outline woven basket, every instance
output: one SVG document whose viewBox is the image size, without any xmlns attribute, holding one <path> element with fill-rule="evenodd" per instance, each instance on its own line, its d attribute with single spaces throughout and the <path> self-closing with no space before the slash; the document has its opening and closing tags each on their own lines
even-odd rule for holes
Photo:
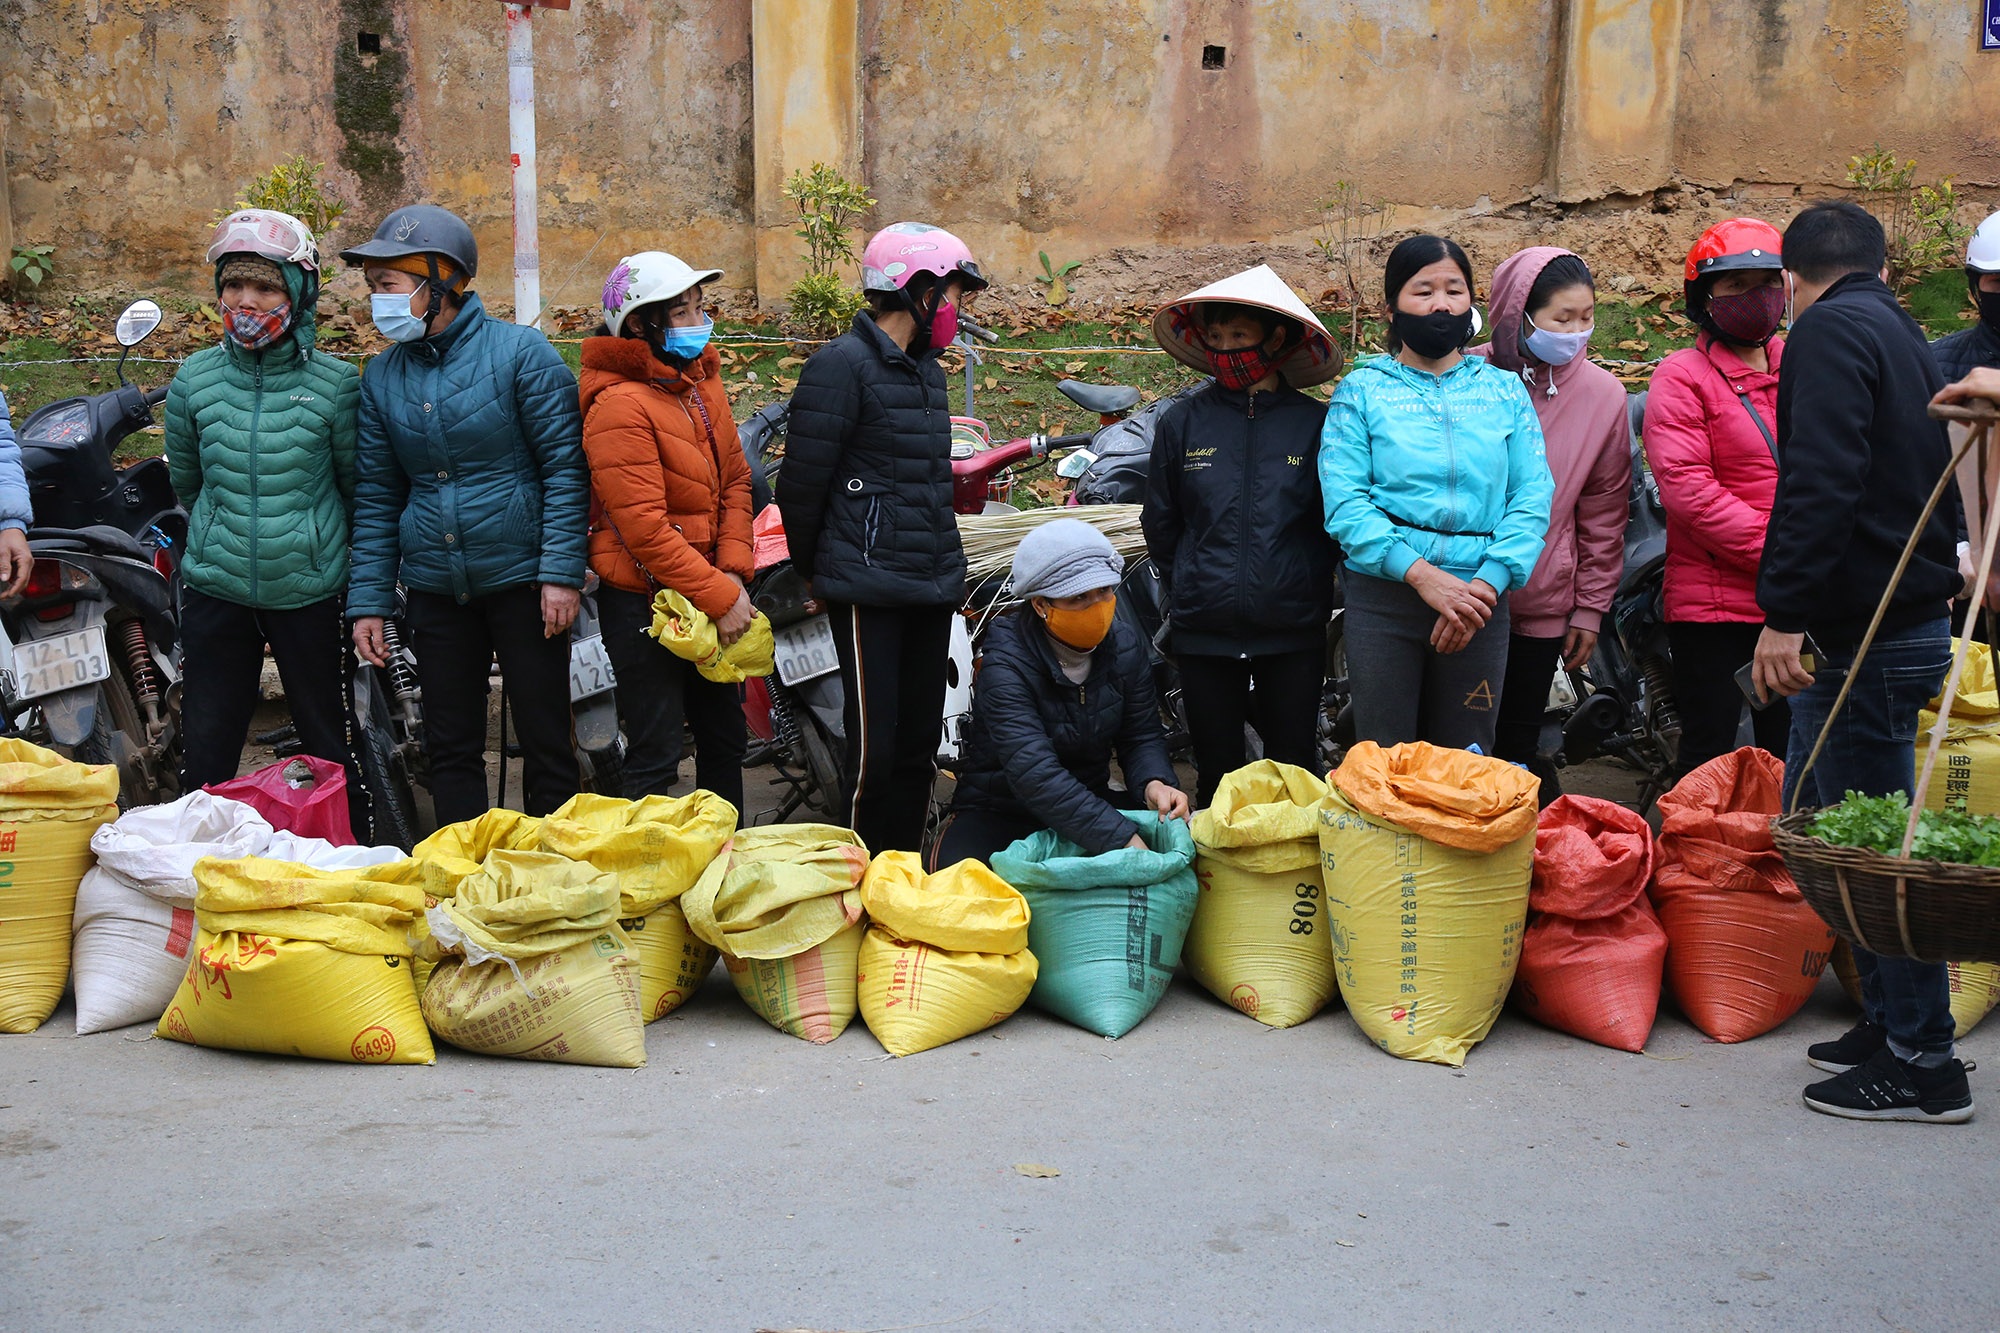
<svg viewBox="0 0 2000 1333">
<path fill-rule="evenodd" d="M 1973 962 L 2000 957 L 2000 869 L 1924 860 L 1908 860 L 1867 849 L 1832 844 L 1808 833 L 1817 811 L 1799 811 L 1773 822 L 1774 841 L 1803 896 L 1828 925 L 1851 945 L 1880 954 L 1937 962 Z"/>
</svg>

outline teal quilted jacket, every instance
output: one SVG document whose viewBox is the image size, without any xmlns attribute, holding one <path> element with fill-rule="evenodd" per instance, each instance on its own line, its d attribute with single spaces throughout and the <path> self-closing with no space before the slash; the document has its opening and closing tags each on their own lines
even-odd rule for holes
<svg viewBox="0 0 2000 1333">
<path fill-rule="evenodd" d="M 530 582 L 581 588 L 585 573 L 590 494 L 576 379 L 542 332 L 489 318 L 476 294 L 471 296 L 444 331 L 419 341 L 395 345 L 372 360 L 363 378 L 358 450 L 354 573 L 349 592 L 348 614 L 358 618 L 392 613 L 396 583 L 464 601 Z"/>
<path fill-rule="evenodd" d="M 165 406 L 166 451 L 173 485 L 190 513 L 190 531 L 180 575 L 188 586 L 217 599 L 262 609 L 294 609 L 336 595 L 348 580 L 360 376 L 353 364 L 315 350 L 310 320 L 263 352 L 246 352 L 227 341 L 189 357 L 172 381 Z"/>
</svg>

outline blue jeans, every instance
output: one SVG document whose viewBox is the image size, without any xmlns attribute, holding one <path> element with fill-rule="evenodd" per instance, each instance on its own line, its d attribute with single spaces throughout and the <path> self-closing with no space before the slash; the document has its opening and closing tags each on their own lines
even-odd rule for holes
<svg viewBox="0 0 2000 1333">
<path fill-rule="evenodd" d="M 1870 648 L 1853 687 L 1811 772 L 1804 775 L 1803 807 L 1836 805 L 1850 789 L 1869 796 L 1911 791 L 1915 780 L 1915 751 L 1919 710 L 1938 692 L 1950 665 L 1949 620 L 1940 619 L 1882 635 Z M 1951 1057 L 1955 1045 L 1946 966 L 1854 950 L 1866 1017 L 1886 1030 L 1891 1051 L 1901 1059 L 1934 1066 Z M 1803 766 L 1847 675 L 1852 653 L 1831 654 L 1815 674 L 1815 685 L 1793 698 L 1785 782 L 1786 808 Z"/>
</svg>

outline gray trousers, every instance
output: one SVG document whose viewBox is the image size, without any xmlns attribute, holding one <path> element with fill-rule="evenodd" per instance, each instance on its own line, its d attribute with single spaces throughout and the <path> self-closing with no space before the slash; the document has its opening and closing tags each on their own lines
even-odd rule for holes
<svg viewBox="0 0 2000 1333">
<path fill-rule="evenodd" d="M 1477 745 L 1484 754 L 1494 754 L 1496 724 L 1509 647 L 1509 621 L 1505 597 L 1485 627 L 1457 654 L 1439 654 L 1428 642 L 1439 617 L 1409 585 L 1364 575 L 1348 567 L 1343 574 L 1344 603 L 1343 634 L 1357 738 L 1388 746 L 1418 740 L 1462 750 Z"/>
</svg>

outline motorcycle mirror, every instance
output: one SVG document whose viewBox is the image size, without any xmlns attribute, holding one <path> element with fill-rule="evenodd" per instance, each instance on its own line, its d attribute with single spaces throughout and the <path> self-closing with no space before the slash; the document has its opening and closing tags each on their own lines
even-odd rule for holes
<svg viewBox="0 0 2000 1333">
<path fill-rule="evenodd" d="M 128 349 L 135 346 L 153 333 L 161 324 L 163 317 L 161 306 L 149 299 L 141 299 L 128 306 L 119 316 L 115 328 L 116 341 L 123 347 Z"/>
<path fill-rule="evenodd" d="M 1077 449 L 1064 457 L 1057 464 L 1055 470 L 1060 477 L 1071 480 L 1079 478 L 1087 472 L 1091 464 L 1097 461 L 1097 455 L 1087 449 Z"/>
</svg>

